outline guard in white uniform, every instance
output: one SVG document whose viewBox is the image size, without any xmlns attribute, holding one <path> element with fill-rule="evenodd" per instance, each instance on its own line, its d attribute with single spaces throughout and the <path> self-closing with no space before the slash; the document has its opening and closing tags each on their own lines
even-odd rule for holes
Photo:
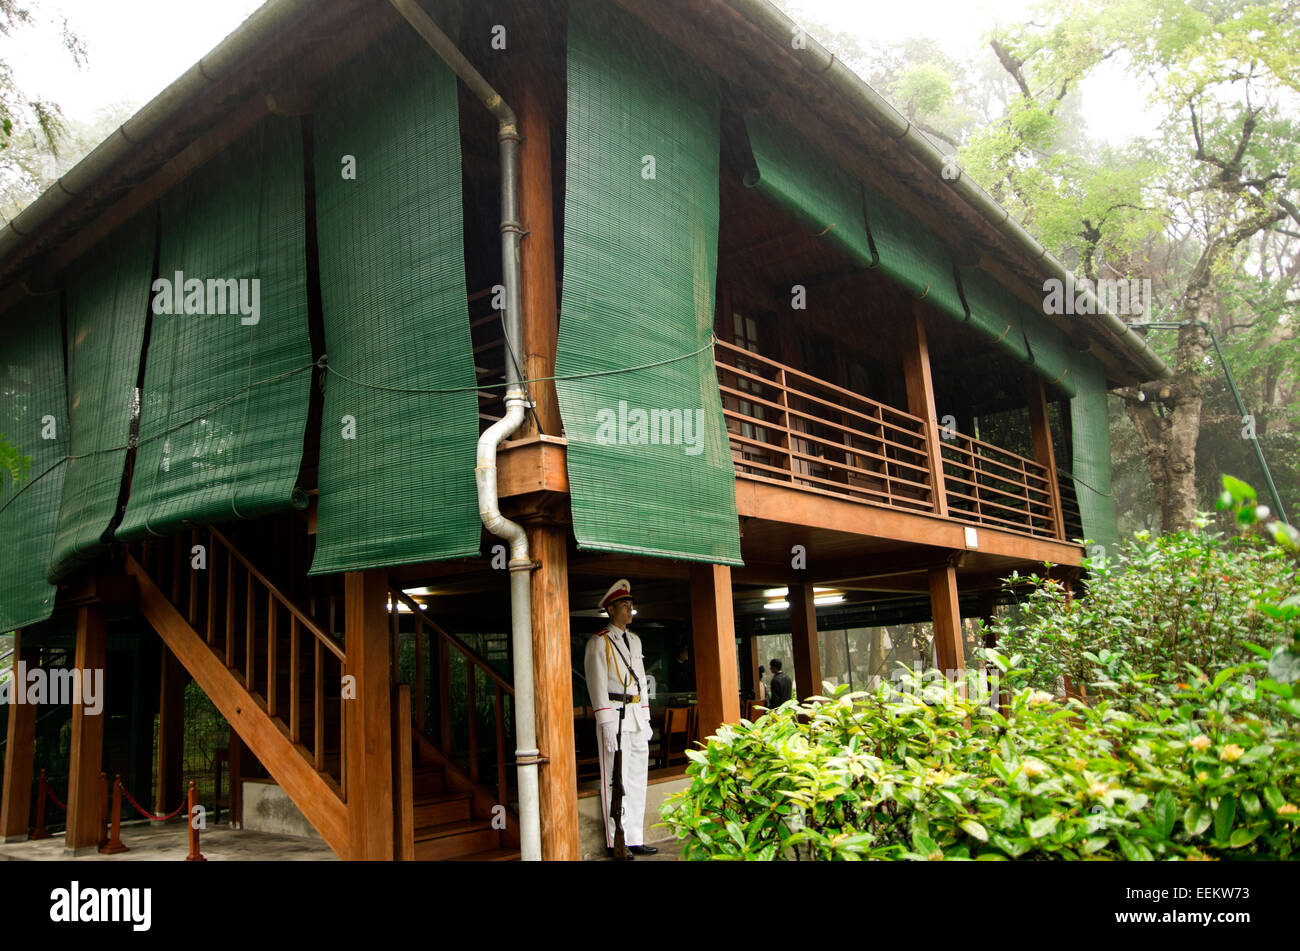
<svg viewBox="0 0 1300 951">
<path fill-rule="evenodd" d="M 623 803 L 623 827 L 629 856 L 653 854 L 658 850 L 644 844 L 644 817 L 651 729 L 646 677 L 640 639 L 627 629 L 633 607 L 628 580 L 620 578 L 600 601 L 600 607 L 609 613 L 610 625 L 588 639 L 585 651 L 585 673 L 591 704 L 594 710 L 600 750 L 602 811 L 606 821 L 607 854 L 612 855 L 616 824 L 609 815 L 613 778 L 612 769 L 619 738 L 620 710 L 622 714 L 621 743 L 624 796 Z"/>
</svg>

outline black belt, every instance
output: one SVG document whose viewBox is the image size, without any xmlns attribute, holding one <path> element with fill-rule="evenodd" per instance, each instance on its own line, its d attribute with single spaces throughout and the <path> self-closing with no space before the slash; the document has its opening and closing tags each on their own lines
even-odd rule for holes
<svg viewBox="0 0 1300 951">
<path fill-rule="evenodd" d="M 626 703 L 639 703 L 640 698 L 639 695 L 615 694 L 611 693 L 607 695 L 610 701 L 616 701 Z"/>
</svg>

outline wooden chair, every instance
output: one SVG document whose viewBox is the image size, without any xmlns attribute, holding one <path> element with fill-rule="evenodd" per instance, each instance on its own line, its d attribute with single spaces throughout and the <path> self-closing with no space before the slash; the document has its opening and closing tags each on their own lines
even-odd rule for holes
<svg viewBox="0 0 1300 951">
<path fill-rule="evenodd" d="M 690 741 L 690 721 L 691 707 L 671 707 L 666 709 L 656 759 L 660 766 L 665 767 L 671 766 L 674 761 L 687 761 L 685 751 Z M 679 737 L 680 749 L 676 751 L 673 750 L 675 737 Z"/>
</svg>

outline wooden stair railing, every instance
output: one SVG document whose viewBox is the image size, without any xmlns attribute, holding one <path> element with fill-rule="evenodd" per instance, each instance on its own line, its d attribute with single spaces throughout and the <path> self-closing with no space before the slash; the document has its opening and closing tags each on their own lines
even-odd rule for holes
<svg viewBox="0 0 1300 951">
<path fill-rule="evenodd" d="M 240 736 L 337 854 L 346 857 L 348 846 L 345 720 L 342 709 L 342 678 L 346 656 L 344 647 L 248 560 L 219 530 L 209 527 L 167 538 L 135 544 L 128 547 L 126 569 L 139 583 L 140 610 Z M 202 546 L 207 568 L 200 570 L 190 568 L 196 546 Z"/>
<path fill-rule="evenodd" d="M 400 613 L 397 605 L 405 605 L 414 622 L 416 677 L 413 721 L 420 734 L 433 737 L 435 745 L 443 756 L 452 761 L 452 708 L 450 692 L 450 664 L 453 650 L 463 660 L 467 687 L 468 745 L 467 775 L 472 783 L 479 784 L 479 730 L 476 690 L 476 672 L 483 673 L 494 690 L 494 723 L 498 803 L 508 803 L 509 772 L 506 739 L 506 695 L 510 697 L 513 710 L 514 688 L 490 663 L 464 641 L 445 630 L 430 618 L 416 601 L 390 581 L 393 669 L 397 671 Z M 429 730 L 425 699 L 426 631 L 437 651 L 438 683 L 435 729 Z"/>
</svg>

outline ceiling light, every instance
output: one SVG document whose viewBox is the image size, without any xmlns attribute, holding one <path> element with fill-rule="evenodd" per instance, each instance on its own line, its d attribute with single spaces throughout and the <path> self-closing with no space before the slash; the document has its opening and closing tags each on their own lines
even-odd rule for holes
<svg viewBox="0 0 1300 951">
<path fill-rule="evenodd" d="M 845 600 L 844 595 L 840 594 L 814 597 L 814 605 L 819 606 L 835 604 L 841 603 Z"/>
<path fill-rule="evenodd" d="M 789 602 L 785 600 L 779 600 L 777 601 L 770 601 L 764 604 L 764 608 L 768 610 L 783 610 L 789 608 Z"/>
</svg>

